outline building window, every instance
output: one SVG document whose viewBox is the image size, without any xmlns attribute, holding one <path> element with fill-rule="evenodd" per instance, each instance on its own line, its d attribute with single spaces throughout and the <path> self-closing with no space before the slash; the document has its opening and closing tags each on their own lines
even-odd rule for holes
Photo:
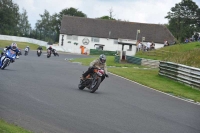
<svg viewBox="0 0 200 133">
<path fill-rule="evenodd" d="M 129 45 L 129 49 L 126 50 L 128 51 L 132 51 L 132 45 Z"/>
<path fill-rule="evenodd" d="M 92 37 L 91 40 L 93 42 L 99 42 L 99 38 Z"/>
<path fill-rule="evenodd" d="M 78 40 L 78 36 L 73 35 L 72 38 L 74 40 Z"/>
<path fill-rule="evenodd" d="M 78 36 L 74 35 L 67 35 L 67 39 L 70 40 L 78 40 Z"/>
<path fill-rule="evenodd" d="M 72 35 L 67 35 L 67 39 L 70 40 L 72 40 Z"/>
<path fill-rule="evenodd" d="M 114 44 L 118 44 L 118 40 L 114 40 Z"/>
</svg>

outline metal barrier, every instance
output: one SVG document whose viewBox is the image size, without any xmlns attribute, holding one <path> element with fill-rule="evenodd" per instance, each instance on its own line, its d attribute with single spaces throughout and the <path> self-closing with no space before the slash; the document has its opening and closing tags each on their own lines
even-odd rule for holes
<svg viewBox="0 0 200 133">
<path fill-rule="evenodd" d="M 160 61 L 159 69 L 159 74 L 173 79 L 175 80 L 191 86 L 192 87 L 198 88 L 200 91 L 200 69 L 192 67 L 186 66 L 187 65 L 178 64 L 170 62 L 168 62 Z"/>
<path fill-rule="evenodd" d="M 5 35 L 0 35 L 0 40 L 7 40 L 11 41 L 26 42 L 31 43 L 43 46 L 47 46 L 47 42 L 43 41 L 30 38 L 24 37 L 13 36 Z"/>
</svg>

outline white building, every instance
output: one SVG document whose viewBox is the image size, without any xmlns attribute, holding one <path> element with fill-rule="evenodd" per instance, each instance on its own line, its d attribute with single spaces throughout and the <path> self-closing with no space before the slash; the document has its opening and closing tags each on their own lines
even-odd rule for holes
<svg viewBox="0 0 200 133">
<path fill-rule="evenodd" d="M 166 40 L 171 43 L 175 42 L 175 39 L 168 29 L 164 25 L 156 24 L 150 24 L 130 22 L 125 22 L 121 21 L 109 20 L 95 19 L 80 17 L 64 16 L 61 23 L 61 27 L 59 41 L 59 46 L 63 48 L 66 52 L 77 53 L 81 54 L 81 53 L 85 52 L 89 53 L 90 49 L 100 49 L 108 51 L 122 51 L 126 51 L 126 55 L 135 55 L 136 51 L 136 40 L 142 40 L 142 38 L 146 38 L 143 43 L 154 41 L 156 49 L 164 46 L 164 41 Z"/>
</svg>

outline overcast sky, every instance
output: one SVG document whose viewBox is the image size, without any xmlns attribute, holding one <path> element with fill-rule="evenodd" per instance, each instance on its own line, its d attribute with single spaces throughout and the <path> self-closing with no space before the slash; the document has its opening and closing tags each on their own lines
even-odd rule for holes
<svg viewBox="0 0 200 133">
<path fill-rule="evenodd" d="M 109 15 L 109 10 L 112 9 L 113 11 L 113 17 L 116 19 L 126 20 L 130 22 L 152 23 L 157 24 L 163 24 L 168 23 L 168 20 L 164 18 L 168 14 L 166 13 L 170 11 L 171 7 L 174 7 L 176 3 L 180 3 L 182 1 L 180 0 L 13 0 L 14 3 L 18 4 L 21 13 L 23 7 L 28 13 L 28 19 L 31 24 L 32 28 L 35 28 L 35 23 L 42 18 L 38 14 L 43 14 L 45 9 L 52 15 L 55 13 L 59 13 L 62 9 L 73 7 L 86 14 L 88 18 L 95 18 L 107 15 L 108 17 Z M 196 4 L 200 7 L 200 0 L 193 0 Z"/>
</svg>

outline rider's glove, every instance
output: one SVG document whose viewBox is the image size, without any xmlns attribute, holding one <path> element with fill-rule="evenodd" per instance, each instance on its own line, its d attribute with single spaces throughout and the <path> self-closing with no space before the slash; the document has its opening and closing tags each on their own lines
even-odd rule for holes
<svg viewBox="0 0 200 133">
<path fill-rule="evenodd" d="M 109 77 L 106 73 L 105 76 L 106 77 L 108 78 Z"/>
</svg>

